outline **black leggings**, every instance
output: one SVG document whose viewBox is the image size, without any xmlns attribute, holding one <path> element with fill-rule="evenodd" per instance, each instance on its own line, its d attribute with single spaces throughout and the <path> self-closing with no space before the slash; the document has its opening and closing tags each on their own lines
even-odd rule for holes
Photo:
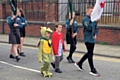
<svg viewBox="0 0 120 80">
<path fill-rule="evenodd" d="M 74 52 L 76 49 L 76 44 L 70 44 L 70 49 L 69 56 L 68 57 L 72 59 L 72 56 Z"/>
<path fill-rule="evenodd" d="M 81 65 L 82 67 L 82 63 L 88 58 L 88 60 L 91 70 L 95 69 L 94 68 L 93 61 L 93 55 L 94 45 L 96 44 L 87 42 L 85 43 L 87 50 L 87 52 L 78 63 L 78 65 Z"/>
</svg>

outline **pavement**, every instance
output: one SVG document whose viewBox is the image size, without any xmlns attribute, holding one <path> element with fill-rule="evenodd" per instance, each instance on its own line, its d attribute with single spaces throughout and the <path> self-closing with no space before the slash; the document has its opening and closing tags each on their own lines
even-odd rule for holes
<svg viewBox="0 0 120 80">
<path fill-rule="evenodd" d="M 113 58 L 117 58 L 120 59 L 120 45 L 106 45 L 96 44 L 95 46 L 94 53 L 95 55 L 100 56 Z M 27 46 L 36 47 L 36 46 L 39 41 L 39 37 L 27 37 L 29 36 L 25 37 L 24 46 Z M 86 52 L 86 48 L 83 42 L 78 42 L 77 46 L 76 53 L 85 54 Z M 8 35 L 4 34 L 0 34 L 0 43 L 8 43 Z M 70 46 L 66 44 L 66 50 L 69 51 Z"/>
</svg>

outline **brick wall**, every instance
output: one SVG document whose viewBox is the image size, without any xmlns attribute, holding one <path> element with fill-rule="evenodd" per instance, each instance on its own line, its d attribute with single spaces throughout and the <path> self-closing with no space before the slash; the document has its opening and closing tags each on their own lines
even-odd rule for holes
<svg viewBox="0 0 120 80">
<path fill-rule="evenodd" d="M 5 4 L 0 4 L 0 18 L 3 19 L 5 18 L 6 12 L 5 8 L 6 8 Z"/>
<path fill-rule="evenodd" d="M 46 17 L 45 15 L 46 21 L 51 21 L 52 22 L 57 21 L 58 17 L 56 16 L 58 16 L 57 9 L 58 9 L 56 4 L 52 3 L 50 4 L 46 4 L 45 11 Z"/>
<path fill-rule="evenodd" d="M 2 33 L 2 23 L 0 21 L 0 33 Z"/>
<path fill-rule="evenodd" d="M 18 8 L 24 8 L 22 9 L 26 12 L 25 13 L 27 20 L 32 21 L 57 21 L 58 19 L 58 12 L 57 14 L 58 11 L 57 4 L 53 3 L 37 2 L 27 2 L 25 3 L 18 3 Z M 11 8 L 9 4 L 3 3 L 1 4 L 0 5 L 0 18 L 5 19 L 7 18 L 7 16 L 11 15 Z"/>
<path fill-rule="evenodd" d="M 98 42 L 105 42 L 109 44 L 120 44 L 120 27 L 116 28 L 118 27 L 110 27 L 106 28 L 100 28 L 99 33 L 99 35 L 97 39 Z"/>
<path fill-rule="evenodd" d="M 115 44 L 120 45 L 120 27 L 114 27 L 116 26 L 112 27 L 108 26 L 109 27 L 100 27 L 99 25 L 99 34 L 97 38 L 97 42 L 100 43 L 100 42 L 104 42 L 108 44 Z M 40 35 L 40 28 L 41 24 L 37 24 L 29 23 L 27 27 L 26 28 L 26 35 L 29 36 L 39 37 Z M 79 32 L 77 38 L 78 41 L 83 41 L 83 28 L 81 27 L 79 27 Z M 3 25 L 5 25 L 4 28 L 4 33 L 7 34 L 9 33 L 9 29 L 6 23 Z M 63 31 L 62 31 L 64 35 L 64 39 L 66 37 L 65 33 L 66 35 L 66 31 L 65 27 L 63 27 Z M 47 27 L 50 27 L 53 31 L 54 29 L 54 25 L 50 25 Z"/>
</svg>

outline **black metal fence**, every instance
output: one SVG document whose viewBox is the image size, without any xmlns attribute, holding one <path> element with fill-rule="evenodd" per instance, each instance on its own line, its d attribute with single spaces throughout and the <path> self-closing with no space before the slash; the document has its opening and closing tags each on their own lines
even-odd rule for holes
<svg viewBox="0 0 120 80">
<path fill-rule="evenodd" d="M 55 4 L 58 6 L 56 6 L 58 14 L 56 14 L 58 17 L 57 21 L 65 21 L 67 18 L 66 17 L 69 11 L 68 2 L 68 0 L 22 0 L 22 2 L 19 2 L 18 0 L 18 7 L 22 7 L 24 9 L 26 16 L 26 17 L 28 20 L 37 21 L 45 21 L 46 14 L 45 3 L 49 4 L 53 3 L 51 4 Z M 120 0 L 106 0 L 106 5 L 104 9 L 104 11 L 101 18 L 99 23 L 102 24 L 111 24 L 109 25 L 114 24 L 112 25 L 120 24 Z M 96 0 L 73 0 L 74 2 L 73 1 L 75 11 L 76 13 L 76 19 L 78 23 L 81 23 L 81 21 L 83 17 L 85 14 L 86 7 L 89 5 L 93 5 L 94 7 Z M 11 14 L 10 8 L 8 4 L 7 3 L 5 7 L 6 9 L 5 18 L 9 15 Z M 50 12 L 46 13 L 49 14 L 49 13 Z M 54 14 L 53 16 L 55 16 Z"/>
<path fill-rule="evenodd" d="M 99 24 L 105 24 L 112 25 L 116 25 L 120 24 L 120 0 L 106 0 L 106 5 L 105 5 L 103 13 L 101 18 L 99 22 Z M 90 5 L 94 6 L 96 2 L 96 0 L 74 0 L 74 4 L 73 2 L 74 6 L 74 9 L 76 13 L 76 19 L 78 23 L 81 23 L 81 21 L 85 14 L 86 8 L 89 4 Z M 66 0 L 66 2 L 61 0 L 61 2 L 59 1 L 58 5 L 59 3 L 59 20 L 62 21 L 66 20 L 66 16 L 69 11 L 68 5 L 66 4 L 68 4 L 68 0 Z"/>
<path fill-rule="evenodd" d="M 21 0 L 21 3 L 20 0 L 18 0 L 18 4 L 17 2 L 18 6 L 18 8 L 22 8 L 24 10 L 27 20 L 32 21 L 39 21 L 37 20 L 42 21 L 46 20 L 45 19 L 45 7 L 44 9 L 45 6 L 44 5 L 45 1 L 43 0 Z M 8 2 L 5 2 L 3 3 L 5 7 L 6 12 L 5 10 L 5 14 L 4 17 L 6 20 L 7 16 L 11 15 L 11 10 L 10 6 Z"/>
</svg>

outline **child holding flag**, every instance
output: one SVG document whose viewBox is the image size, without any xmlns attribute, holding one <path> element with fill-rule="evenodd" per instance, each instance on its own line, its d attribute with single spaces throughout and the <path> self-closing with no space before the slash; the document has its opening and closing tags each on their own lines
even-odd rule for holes
<svg viewBox="0 0 120 80">
<path fill-rule="evenodd" d="M 76 50 L 76 46 L 77 42 L 76 38 L 78 31 L 78 25 L 76 21 L 75 20 L 75 14 L 73 4 L 73 0 L 68 0 L 69 6 L 69 10 L 70 14 L 69 12 L 69 18 L 66 22 L 65 24 L 66 26 L 66 40 L 67 44 L 70 44 L 70 49 L 69 54 L 67 58 L 68 62 L 71 63 L 75 63 L 75 62 L 72 58 L 72 56 L 75 50 Z"/>
<path fill-rule="evenodd" d="M 79 62 L 75 63 L 75 65 L 80 71 L 84 71 L 83 70 L 82 66 L 84 61 L 85 61 L 87 58 L 90 66 L 90 70 L 91 68 L 90 74 L 96 76 L 100 76 L 100 75 L 95 68 L 93 62 L 93 53 L 96 40 L 96 38 L 98 34 L 97 22 L 98 20 L 92 22 L 91 19 L 91 17 L 90 17 L 93 10 L 93 6 L 88 6 L 86 12 L 86 16 L 83 18 L 82 23 L 84 30 L 83 28 L 84 38 L 84 42 L 86 46 L 87 50 L 87 53 L 83 56 Z"/>
<path fill-rule="evenodd" d="M 69 12 L 69 18 L 66 22 L 65 24 L 66 26 L 66 40 L 67 44 L 70 44 L 70 51 L 68 56 L 67 59 L 69 63 L 75 63 L 73 59 L 72 60 L 72 56 L 74 52 L 76 49 L 77 39 L 76 38 L 78 31 L 78 25 L 76 21 L 75 20 L 75 12 L 73 12 L 73 14 L 70 14 Z M 71 20 L 71 15 L 72 15 L 72 19 Z"/>
<path fill-rule="evenodd" d="M 19 8 L 18 10 L 17 8 L 17 13 L 18 14 L 7 17 L 7 22 L 10 29 L 9 38 L 9 44 L 12 44 L 11 49 L 11 53 L 9 57 L 13 59 L 16 59 L 17 63 L 20 59 L 18 56 L 18 54 L 17 50 L 18 46 L 20 43 L 20 33 L 19 28 L 23 27 L 22 26 L 22 24 L 20 18 L 18 17 L 20 14 Z M 15 56 L 14 57 L 14 55 L 15 55 Z"/>
</svg>

